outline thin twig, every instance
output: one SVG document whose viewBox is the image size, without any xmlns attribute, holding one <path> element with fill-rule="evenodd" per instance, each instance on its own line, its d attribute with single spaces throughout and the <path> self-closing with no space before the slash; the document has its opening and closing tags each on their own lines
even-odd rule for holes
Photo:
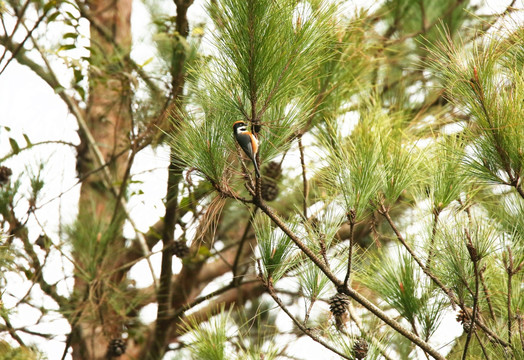
<svg viewBox="0 0 524 360">
<path fill-rule="evenodd" d="M 33 26 L 33 28 L 27 33 L 25 37 L 12 52 L 12 54 L 3 67 L 0 71 L 0 75 L 4 72 L 7 67 L 12 60 L 15 59 L 18 53 L 25 43 L 32 35 L 32 34 L 44 19 L 49 11 L 53 8 L 51 7 L 45 11 L 37 20 Z"/>
<path fill-rule="evenodd" d="M 485 270 L 486 270 L 486 265 L 484 265 L 484 266 L 479 272 L 481 283 L 486 299 L 491 317 L 494 321 L 496 319 L 495 314 L 491 300 L 491 297 L 483 275 Z"/>
<path fill-rule="evenodd" d="M 348 257 L 347 268 L 345 277 L 343 285 L 344 287 L 348 287 L 351 272 L 352 262 L 352 255 L 354 243 L 354 230 L 356 213 L 354 209 L 351 209 L 347 214 L 347 216 L 350 228 L 349 231 L 349 242 Z"/>
<path fill-rule="evenodd" d="M 327 255 L 327 250 L 325 240 L 325 234 L 320 234 L 319 237 L 319 241 L 321 254 L 327 267 L 329 268 L 329 263 Z"/>
<path fill-rule="evenodd" d="M 432 229 L 429 247 L 428 257 L 427 261 L 426 266 L 430 272 L 432 258 L 435 250 L 434 247 L 435 239 L 437 230 L 440 211 L 439 209 L 434 209 L 433 214 L 434 215 L 433 220 Z"/>
<path fill-rule="evenodd" d="M 466 360 L 468 348 L 471 338 L 472 333 L 474 332 L 475 322 L 477 314 L 478 297 L 479 289 L 479 273 L 478 264 L 479 258 L 476 250 L 473 244 L 469 231 L 465 228 L 465 234 L 468 241 L 467 246 L 471 261 L 473 262 L 475 279 L 475 291 L 473 301 L 473 310 L 472 315 L 470 321 L 470 327 L 466 339 L 463 352 L 462 360 Z M 466 311 L 466 315 L 470 316 Z"/>
<path fill-rule="evenodd" d="M 25 347 L 25 343 L 24 342 L 19 336 L 12 325 L 8 317 L 8 315 L 3 312 L 0 315 L 4 321 L 6 326 L 7 330 L 12 338 L 17 341 L 17 342 L 20 346 Z"/>
<path fill-rule="evenodd" d="M 379 212 L 384 216 L 397 237 L 397 238 L 404 246 L 426 275 L 432 279 L 441 289 L 449 298 L 453 307 L 457 305 L 464 311 L 466 311 L 464 304 L 460 302 L 450 290 L 433 274 L 429 271 L 427 269 L 422 262 L 407 243 L 398 229 L 391 218 L 387 209 L 383 205 L 382 208 Z M 475 321 L 478 326 L 493 339 L 498 343 L 504 347 L 508 347 L 510 345 L 502 339 L 485 325 L 478 317 Z"/>
<path fill-rule="evenodd" d="M 50 144 L 54 144 L 67 145 L 71 147 L 76 147 L 76 145 L 70 142 L 59 140 L 47 140 L 45 141 L 37 142 L 29 144 L 26 146 L 17 150 L 17 152 L 12 151 L 11 153 L 4 156 L 4 157 L 0 158 L 0 163 L 18 154 L 23 151 L 28 150 L 36 146 L 41 145 Z"/>
<path fill-rule="evenodd" d="M 514 265 L 513 261 L 514 261 L 512 252 L 510 247 L 508 244 L 507 248 L 508 260 L 505 262 L 507 274 L 508 275 L 507 282 L 507 326 L 508 342 L 511 347 L 512 341 L 512 313 L 511 309 L 512 289 L 512 278 L 514 274 Z"/>
<path fill-rule="evenodd" d="M 235 284 L 232 282 L 206 295 L 198 297 L 193 301 L 183 306 L 178 308 L 177 310 L 172 313 L 170 317 L 171 321 L 175 321 L 179 317 L 185 312 L 205 301 L 206 301 L 212 298 L 236 287 L 260 281 L 257 279 L 253 279 L 251 280 L 247 280 L 239 284 Z"/>
<path fill-rule="evenodd" d="M 247 238 L 247 236 L 251 228 L 252 221 L 253 221 L 255 216 L 258 209 L 259 208 L 255 208 L 253 212 L 252 212 L 244 230 L 242 237 L 239 243 L 237 253 L 236 253 L 232 268 L 233 278 L 234 283 L 238 283 L 242 280 L 242 276 L 237 278 L 238 267 L 242 252 L 244 244 Z"/>
<path fill-rule="evenodd" d="M 344 287 L 342 282 L 335 276 L 322 260 L 317 257 L 279 217 L 262 201 L 258 200 L 258 205 L 265 214 L 272 219 L 275 224 L 301 249 L 304 254 L 312 260 L 315 264 L 328 278 L 336 286 L 338 291 L 349 296 L 359 303 L 399 333 L 427 352 L 436 359 L 442 360 L 446 359 L 425 341 L 400 325 L 400 324 L 372 303 L 358 292 L 348 286 Z"/>
<path fill-rule="evenodd" d="M 306 311 L 303 323 L 305 327 L 306 325 L 307 327 L 307 323 L 314 304 L 316 301 L 316 297 L 315 299 L 314 297 L 310 299 L 310 303 Z"/>
<path fill-rule="evenodd" d="M 258 274 L 264 284 L 268 292 L 277 304 L 288 316 L 302 332 L 308 336 L 313 340 L 345 359 L 352 360 L 352 358 L 344 354 L 324 341 L 319 337 L 312 333 L 310 329 L 306 327 L 297 319 L 293 316 L 279 298 L 274 291 L 273 285 L 270 280 L 263 280 L 262 274 Z"/>
<path fill-rule="evenodd" d="M 10 35 L 9 34 L 8 38 L 12 40 L 15 34 L 18 29 L 18 27 L 23 20 L 24 16 L 29 4 L 33 1 L 27 0 L 24 4 L 20 10 L 19 10 L 15 7 L 13 7 L 16 17 L 17 20 Z M 0 63 L 4 60 L 6 53 L 7 55 L 8 48 L 4 48 L 4 52 L 0 58 Z M 6 37 L 7 37 L 7 29 L 6 29 L 3 18 L 3 14 L 0 14 L 1 19 L 2 17 L 2 22 Z"/>
<path fill-rule="evenodd" d="M 297 136 L 298 140 L 298 144 L 300 153 L 300 158 L 302 170 L 303 188 L 303 213 L 304 219 L 308 219 L 307 209 L 308 207 L 307 202 L 308 204 L 309 185 L 307 179 L 306 172 L 306 168 L 304 156 L 304 150 L 302 142 L 302 133 Z"/>
<path fill-rule="evenodd" d="M 379 212 L 383 215 L 393 230 L 397 238 L 402 244 L 426 275 L 442 289 L 448 296 L 450 300 L 453 307 L 459 302 L 454 295 L 451 290 L 446 287 L 422 262 L 421 260 L 415 253 L 403 237 L 391 218 L 387 209 L 383 204 Z"/>
<path fill-rule="evenodd" d="M 524 351 L 524 319 L 522 315 L 518 312 L 517 311 L 516 317 L 518 325 L 520 341 L 521 341 L 521 346 Z"/>
<path fill-rule="evenodd" d="M 484 345 L 475 328 L 473 328 L 472 331 L 473 331 L 480 346 L 484 356 L 487 359 L 485 360 L 490 360 L 490 359 Z"/>
<path fill-rule="evenodd" d="M 348 307 L 348 311 L 350 315 L 351 320 L 353 320 L 360 331 L 360 335 L 364 338 L 372 343 L 380 352 L 383 357 L 387 360 L 393 360 L 387 353 L 380 341 L 375 337 L 365 332 L 364 328 L 362 323 L 358 317 L 352 304 L 350 303 Z"/>
</svg>

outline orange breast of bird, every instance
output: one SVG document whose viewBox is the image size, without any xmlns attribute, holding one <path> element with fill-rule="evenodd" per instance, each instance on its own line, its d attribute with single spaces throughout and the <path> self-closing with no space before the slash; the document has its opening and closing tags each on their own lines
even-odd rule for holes
<svg viewBox="0 0 524 360">
<path fill-rule="evenodd" d="M 256 155 L 258 150 L 258 141 L 255 136 L 254 136 L 250 133 L 249 133 L 251 141 L 253 151 L 253 155 Z"/>
</svg>

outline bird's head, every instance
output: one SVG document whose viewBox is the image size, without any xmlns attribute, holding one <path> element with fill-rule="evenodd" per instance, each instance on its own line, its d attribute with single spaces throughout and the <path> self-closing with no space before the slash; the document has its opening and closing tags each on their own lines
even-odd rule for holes
<svg viewBox="0 0 524 360">
<path fill-rule="evenodd" d="M 247 124 L 243 121 L 236 121 L 233 125 L 233 129 L 236 134 L 239 134 L 247 131 Z"/>
</svg>

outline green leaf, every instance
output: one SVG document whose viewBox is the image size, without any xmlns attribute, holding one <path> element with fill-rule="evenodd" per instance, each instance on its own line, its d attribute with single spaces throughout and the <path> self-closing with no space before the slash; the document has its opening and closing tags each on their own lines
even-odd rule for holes
<svg viewBox="0 0 524 360">
<path fill-rule="evenodd" d="M 61 51 L 75 49 L 76 47 L 76 45 L 74 44 L 64 44 L 63 46 L 62 44 L 58 50 L 59 52 Z"/>
<path fill-rule="evenodd" d="M 66 10 L 66 14 L 72 19 L 75 19 L 76 21 L 77 17 L 78 16 L 73 15 L 71 12 L 67 11 Z"/>
<path fill-rule="evenodd" d="M 54 21 L 60 14 L 61 13 L 57 11 L 52 14 L 48 16 L 47 21 L 50 22 Z"/>
<path fill-rule="evenodd" d="M 46 13 L 52 9 L 52 8 L 56 7 L 56 1 L 52 0 L 51 0 L 44 5 L 43 9 L 44 13 Z"/>
<path fill-rule="evenodd" d="M 67 33 L 63 35 L 64 40 L 65 39 L 69 38 L 76 39 L 79 35 L 78 33 L 74 33 L 70 32 L 71 33 Z"/>
<path fill-rule="evenodd" d="M 153 61 L 154 57 L 151 57 L 149 58 L 144 62 L 139 66 L 143 68 L 144 67 Z"/>
<path fill-rule="evenodd" d="M 20 148 L 18 144 L 15 139 L 11 138 L 9 138 L 9 141 L 14 154 L 18 154 L 20 152 Z"/>
<path fill-rule="evenodd" d="M 84 88 L 82 86 L 76 85 L 74 88 L 78 93 L 80 95 L 81 99 L 85 101 L 86 97 L 86 93 Z"/>
<path fill-rule="evenodd" d="M 28 135 L 24 133 L 23 136 L 28 146 L 31 146 L 32 144 L 28 136 L 26 136 Z"/>
<path fill-rule="evenodd" d="M 83 76 L 81 70 L 79 68 L 75 68 L 74 71 L 74 79 L 76 83 L 80 82 L 83 78 Z"/>
</svg>

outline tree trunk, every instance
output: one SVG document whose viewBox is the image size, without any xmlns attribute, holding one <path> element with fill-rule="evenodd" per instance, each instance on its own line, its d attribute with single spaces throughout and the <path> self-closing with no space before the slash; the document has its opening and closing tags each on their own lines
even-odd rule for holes
<svg viewBox="0 0 524 360">
<path fill-rule="evenodd" d="M 132 97 L 129 80 L 125 75 L 126 67 L 124 60 L 131 48 L 131 20 L 132 0 L 94 0 L 88 2 L 90 21 L 91 62 L 89 72 L 89 90 L 86 113 L 86 122 L 95 144 L 89 143 L 87 134 L 79 131 L 81 142 L 78 150 L 77 167 L 79 178 L 90 174 L 81 186 L 78 219 L 91 219 L 95 223 L 110 224 L 114 232 L 107 250 L 123 248 L 124 242 L 122 235 L 123 218 L 114 189 L 119 189 L 127 166 L 129 143 L 129 135 L 132 125 L 131 101 Z M 122 317 L 118 315 L 105 295 L 107 286 L 118 286 L 126 274 L 110 271 L 121 265 L 118 260 L 110 264 L 97 264 L 96 278 L 87 280 L 75 272 L 75 293 L 84 300 L 77 310 L 77 318 L 71 321 L 74 334 L 72 338 L 73 359 L 91 360 L 106 359 L 109 340 L 120 337 L 122 330 Z M 109 180 L 100 169 L 100 165 L 93 152 L 95 146 L 99 149 L 110 175 Z"/>
</svg>

